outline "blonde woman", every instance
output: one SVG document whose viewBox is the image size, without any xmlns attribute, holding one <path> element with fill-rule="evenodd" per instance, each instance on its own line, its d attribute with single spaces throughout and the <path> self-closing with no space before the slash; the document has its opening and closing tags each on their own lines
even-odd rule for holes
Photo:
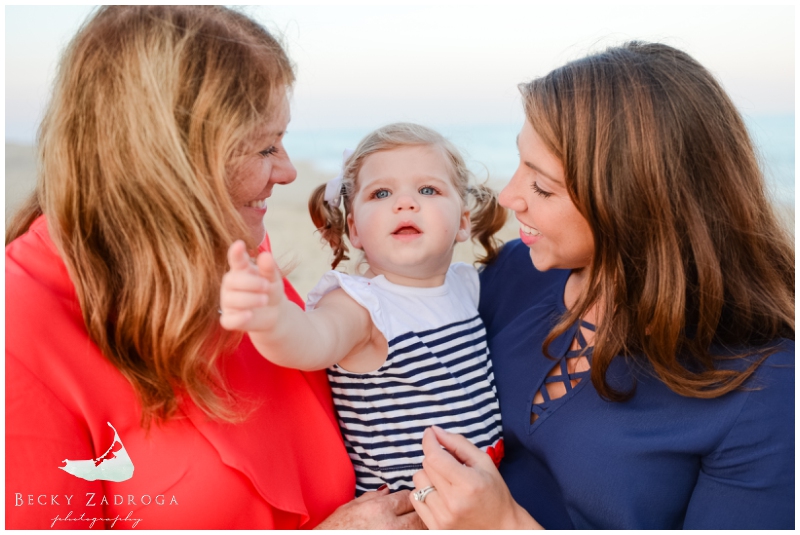
<svg viewBox="0 0 800 535">
<path fill-rule="evenodd" d="M 292 528 L 323 527 L 416 527 L 406 493 L 373 492 L 347 504 L 354 494 L 353 471 L 339 433 L 324 372 L 308 373 L 277 367 L 258 355 L 248 339 L 219 327 L 219 291 L 229 244 L 242 238 L 251 252 L 270 248 L 262 220 L 272 188 L 292 182 L 297 175 L 281 143 L 289 118 L 287 92 L 294 80 L 293 68 L 278 42 L 256 23 L 235 11 L 217 7 L 103 7 L 84 25 L 65 53 L 39 138 L 40 175 L 36 191 L 8 228 L 6 239 L 6 528 L 88 527 L 191 528 Z M 287 298 L 303 306 L 297 294 L 285 280 Z"/>
</svg>

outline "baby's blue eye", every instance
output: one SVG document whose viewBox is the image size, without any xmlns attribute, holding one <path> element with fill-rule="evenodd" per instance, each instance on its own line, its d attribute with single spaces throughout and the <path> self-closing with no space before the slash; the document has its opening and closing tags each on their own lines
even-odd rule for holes
<svg viewBox="0 0 800 535">
<path fill-rule="evenodd" d="M 377 198 L 381 199 L 383 198 L 387 198 L 390 194 L 388 190 L 382 189 L 383 190 L 379 190 L 374 193 L 374 197 Z"/>
<path fill-rule="evenodd" d="M 436 190 L 432 187 L 428 186 L 423 186 L 425 187 L 420 188 L 419 193 L 423 195 L 434 195 L 436 194 Z"/>
</svg>

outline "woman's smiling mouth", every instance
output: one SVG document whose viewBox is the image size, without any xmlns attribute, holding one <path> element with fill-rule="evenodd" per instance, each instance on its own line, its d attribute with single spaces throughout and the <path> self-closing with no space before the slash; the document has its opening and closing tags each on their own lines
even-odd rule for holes
<svg viewBox="0 0 800 535">
<path fill-rule="evenodd" d="M 519 221 L 520 225 L 520 238 L 523 243 L 529 246 L 533 245 L 537 241 L 541 238 L 541 233 L 535 228 L 529 226 Z"/>
<path fill-rule="evenodd" d="M 521 232 L 527 235 L 532 236 L 536 236 L 540 235 L 540 233 L 537 229 L 524 224 L 525 223 L 519 222 L 520 224 Z"/>
<path fill-rule="evenodd" d="M 265 210 L 267 207 L 267 198 L 259 200 L 255 200 L 245 204 L 244 206 L 246 207 L 253 208 L 261 210 Z"/>
</svg>

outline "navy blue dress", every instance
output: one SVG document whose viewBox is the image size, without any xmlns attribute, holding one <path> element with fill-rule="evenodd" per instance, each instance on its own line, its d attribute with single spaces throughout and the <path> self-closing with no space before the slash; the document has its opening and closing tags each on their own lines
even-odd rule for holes
<svg viewBox="0 0 800 535">
<path fill-rule="evenodd" d="M 794 340 L 779 340 L 780 350 L 769 357 L 742 389 L 712 400 L 680 397 L 640 365 L 633 365 L 620 358 L 614 359 L 607 375 L 612 386 L 626 390 L 636 381 L 635 396 L 625 403 L 603 401 L 586 375 L 562 397 L 534 409 L 533 402 L 549 371 L 560 363 L 543 357 L 542 342 L 565 310 L 563 295 L 569 270 L 537 271 L 532 265 L 527 246 L 516 239 L 505 246 L 498 259 L 481 273 L 480 312 L 485 322 L 501 410 L 506 452 L 500 470 L 515 500 L 547 529 L 593 528 L 794 529 Z M 551 344 L 551 354 L 564 360 L 578 331 L 577 326 Z M 745 363 L 736 358 L 726 365 L 741 368 Z M 532 410 L 538 414 L 531 424 Z"/>
</svg>

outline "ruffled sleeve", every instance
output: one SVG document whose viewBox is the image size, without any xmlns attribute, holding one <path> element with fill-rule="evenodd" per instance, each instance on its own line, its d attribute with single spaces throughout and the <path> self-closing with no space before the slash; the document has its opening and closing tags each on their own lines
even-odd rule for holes
<svg viewBox="0 0 800 535">
<path fill-rule="evenodd" d="M 472 266 L 462 262 L 451 264 L 448 273 L 448 277 L 455 283 L 455 287 L 463 289 L 467 294 L 474 306 L 477 307 L 479 303 L 480 293 L 480 282 L 477 270 Z"/>
<path fill-rule="evenodd" d="M 372 284 L 370 279 L 353 276 L 333 270 L 326 273 L 309 293 L 306 305 L 306 310 L 313 310 L 324 296 L 337 288 L 341 288 L 354 300 L 368 311 L 375 327 L 390 341 L 393 337 L 389 321 L 384 315 L 378 295 L 372 291 Z"/>
</svg>

